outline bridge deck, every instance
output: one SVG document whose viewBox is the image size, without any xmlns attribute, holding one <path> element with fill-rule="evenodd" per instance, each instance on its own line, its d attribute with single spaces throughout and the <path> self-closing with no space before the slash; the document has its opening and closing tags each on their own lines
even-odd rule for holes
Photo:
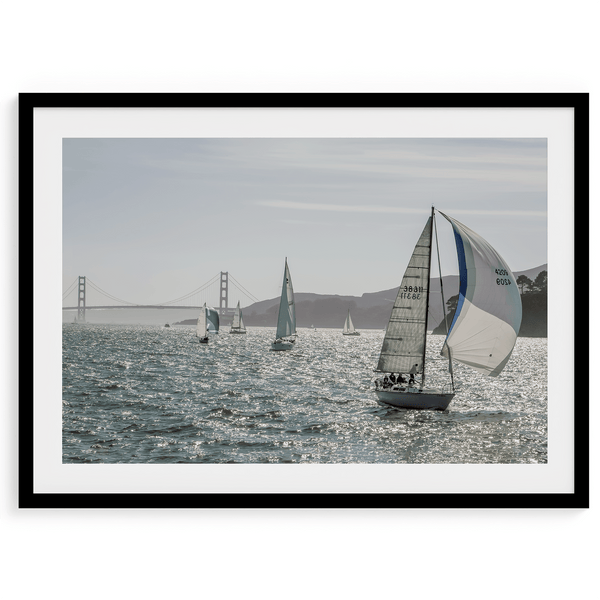
<svg viewBox="0 0 600 600">
<path fill-rule="evenodd" d="M 148 305 L 116 305 L 114 306 L 84 306 L 85 310 L 116 309 L 175 309 L 180 310 L 184 309 L 195 310 L 199 310 L 203 308 L 203 306 L 192 306 Z M 233 314 L 235 310 L 234 308 L 226 308 L 225 310 L 227 314 Z M 72 307 L 62 307 L 62 310 L 78 310 L 77 306 Z"/>
</svg>

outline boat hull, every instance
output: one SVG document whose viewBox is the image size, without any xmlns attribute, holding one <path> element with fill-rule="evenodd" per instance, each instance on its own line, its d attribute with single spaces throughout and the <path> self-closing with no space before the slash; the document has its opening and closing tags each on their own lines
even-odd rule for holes
<svg viewBox="0 0 600 600">
<path fill-rule="evenodd" d="M 355 332 L 353 333 L 343 333 L 343 335 L 348 336 L 360 336 L 360 334 L 359 332 Z"/>
<path fill-rule="evenodd" d="M 245 330 L 236 330 L 232 329 L 228 332 L 231 334 L 245 334 L 248 332 Z"/>
<path fill-rule="evenodd" d="M 386 390 L 376 390 L 375 392 L 380 403 L 387 406 L 410 409 L 437 410 L 446 410 L 455 394 L 453 393 L 445 393 L 440 390 L 426 389 L 422 391 L 417 388 L 403 388 L 395 390 L 390 389 Z"/>
<path fill-rule="evenodd" d="M 290 350 L 293 348 L 294 344 L 293 342 L 283 341 L 279 341 L 281 342 L 276 342 L 272 343 L 271 348 L 272 351 L 283 351 Z"/>
</svg>

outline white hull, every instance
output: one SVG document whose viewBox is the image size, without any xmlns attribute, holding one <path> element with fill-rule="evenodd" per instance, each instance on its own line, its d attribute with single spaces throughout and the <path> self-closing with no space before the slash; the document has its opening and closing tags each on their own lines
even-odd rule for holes
<svg viewBox="0 0 600 600">
<path fill-rule="evenodd" d="M 293 342 L 287 341 L 276 341 L 272 343 L 271 348 L 272 351 L 281 351 L 290 350 L 293 348 L 294 344 Z"/>
<path fill-rule="evenodd" d="M 432 389 L 425 389 L 421 391 L 419 388 L 401 388 L 394 390 L 390 389 L 384 390 L 376 390 L 375 392 L 380 403 L 386 405 L 400 408 L 415 409 L 444 410 L 448 407 L 455 394 L 453 393 L 445 393 L 440 390 Z"/>
<path fill-rule="evenodd" d="M 360 333 L 358 332 L 353 332 L 351 333 L 343 333 L 343 335 L 348 336 L 360 336 Z"/>
<path fill-rule="evenodd" d="M 245 330 L 236 329 L 232 329 L 234 328 L 230 329 L 229 333 L 234 334 L 245 334 L 248 332 L 244 329 Z"/>
</svg>

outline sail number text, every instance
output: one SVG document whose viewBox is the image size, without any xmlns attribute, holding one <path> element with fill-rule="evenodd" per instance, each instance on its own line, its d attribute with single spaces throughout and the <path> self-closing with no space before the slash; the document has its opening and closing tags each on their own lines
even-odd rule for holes
<svg viewBox="0 0 600 600">
<path fill-rule="evenodd" d="M 414 299 L 412 300 L 420 299 L 420 295 L 423 291 L 423 286 L 404 286 L 404 290 L 400 294 L 400 299 Z"/>
<path fill-rule="evenodd" d="M 499 276 L 496 280 L 497 285 L 511 285 L 512 283 L 510 279 L 509 277 L 508 279 L 509 272 L 504 269 L 495 269 L 495 273 L 498 275 L 503 276 L 507 276 L 504 278 Z"/>
</svg>

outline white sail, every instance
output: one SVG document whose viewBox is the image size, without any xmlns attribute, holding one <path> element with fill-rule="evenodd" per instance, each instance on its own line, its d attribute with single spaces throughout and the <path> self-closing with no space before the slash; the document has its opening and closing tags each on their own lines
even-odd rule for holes
<svg viewBox="0 0 600 600">
<path fill-rule="evenodd" d="M 344 324 L 343 331 L 343 333 L 351 333 L 355 332 L 355 329 L 350 315 L 350 311 L 348 309 L 348 312 L 346 320 Z"/>
<path fill-rule="evenodd" d="M 425 352 L 429 277 L 432 233 L 432 217 L 430 217 L 416 245 L 407 267 L 393 307 L 385 335 L 377 368 L 379 372 L 410 373 L 422 373 Z"/>
<path fill-rule="evenodd" d="M 294 297 L 292 282 L 286 258 L 284 275 L 279 310 L 276 335 L 276 339 L 296 335 L 296 321 Z"/>
<path fill-rule="evenodd" d="M 206 307 L 207 331 L 211 333 L 218 333 L 219 329 L 219 322 L 220 324 L 219 314 L 217 310 L 211 307 Z"/>
<path fill-rule="evenodd" d="M 206 305 L 205 303 L 198 318 L 196 332 L 196 336 L 201 338 L 206 337 L 207 333 L 207 317 L 206 319 L 207 312 Z"/>
<path fill-rule="evenodd" d="M 234 313 L 231 329 L 235 332 L 244 332 L 245 330 L 242 314 L 242 311 L 240 307 L 240 303 L 239 300 Z"/>
<path fill-rule="evenodd" d="M 507 363 L 514 347 L 521 323 L 522 315 L 522 307 L 519 291 L 513 274 L 506 263 L 493 247 L 479 235 L 459 222 L 441 213 L 452 225 L 454 230 L 460 269 L 460 285 L 458 306 L 443 349 L 442 354 L 447 357 L 449 346 L 452 359 L 465 364 L 480 372 L 496 377 Z"/>
<path fill-rule="evenodd" d="M 240 305 L 239 300 L 235 310 L 232 323 L 232 328 L 237 329 L 241 328 L 240 327 L 241 314 Z"/>
</svg>

